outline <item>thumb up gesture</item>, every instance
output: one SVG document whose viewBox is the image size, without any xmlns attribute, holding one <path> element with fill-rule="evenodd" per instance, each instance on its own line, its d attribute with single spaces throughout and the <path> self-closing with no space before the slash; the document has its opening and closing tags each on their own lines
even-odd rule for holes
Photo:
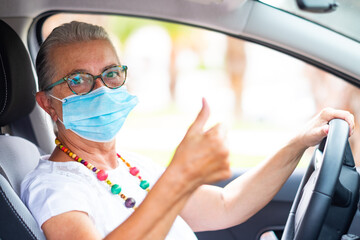
<svg viewBox="0 0 360 240">
<path fill-rule="evenodd" d="M 172 161 L 169 167 L 176 167 L 178 171 L 183 174 L 183 176 L 189 184 L 194 184 L 195 187 L 205 184 L 229 178 L 231 174 L 230 166 L 228 157 L 229 155 L 229 149 L 224 145 L 225 137 L 225 132 L 220 124 L 218 124 L 206 131 L 204 131 L 204 127 L 209 117 L 210 113 L 209 106 L 204 98 L 202 101 L 202 108 L 194 122 L 192 123 L 183 139 L 179 145 L 175 153 Z"/>
</svg>

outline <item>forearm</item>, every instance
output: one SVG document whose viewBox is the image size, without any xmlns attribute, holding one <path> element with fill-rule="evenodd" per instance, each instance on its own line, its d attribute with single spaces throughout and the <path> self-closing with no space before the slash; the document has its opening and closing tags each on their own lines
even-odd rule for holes
<svg viewBox="0 0 360 240">
<path fill-rule="evenodd" d="M 171 227 L 175 219 L 185 204 L 193 189 L 185 183 L 186 179 L 182 180 L 180 174 L 170 169 L 163 174 L 163 175 L 154 186 L 142 203 L 129 218 L 106 237 L 105 239 L 129 239 L 138 240 L 151 239 L 164 239 Z"/>
<path fill-rule="evenodd" d="M 303 130 L 285 146 L 281 149 L 271 158 L 263 163 L 258 167 L 250 171 L 243 176 L 229 184 L 223 191 L 225 206 L 229 221 L 229 225 L 233 225 L 246 220 L 266 205 L 275 195 L 280 189 L 296 167 L 305 150 L 309 147 L 318 144 L 328 133 L 329 127 L 328 122 L 334 118 L 338 118 L 346 120 L 350 127 L 350 136 L 354 128 L 354 118 L 349 112 L 327 108 L 323 110 L 309 122 Z"/>
<path fill-rule="evenodd" d="M 279 190 L 293 171 L 306 148 L 299 145 L 296 140 L 292 140 L 285 146 L 278 151 L 275 155 L 231 182 L 224 188 L 208 185 L 204 185 L 197 189 L 195 193 L 192 195 L 181 214 L 188 222 L 194 231 L 200 231 L 224 229 L 244 222 L 267 204 Z"/>
<path fill-rule="evenodd" d="M 223 195 L 225 212 L 228 226 L 235 225 L 245 221 L 265 206 L 275 195 L 281 188 L 296 167 L 301 157 L 306 149 L 306 147 L 300 145 L 298 139 L 293 139 L 273 156 L 256 167 L 233 181 L 223 189 Z"/>
<path fill-rule="evenodd" d="M 190 195 L 189 193 L 188 196 L 186 196 L 180 200 L 174 205 L 170 208 L 166 215 L 162 215 L 164 216 L 160 219 L 161 223 L 157 224 L 157 226 L 153 228 L 146 239 L 152 240 L 153 239 L 164 239 L 167 234 L 172 226 L 176 218 L 179 214 L 179 213 L 183 208 L 186 203 L 188 198 Z M 160 235 L 163 234 L 163 236 Z"/>
</svg>

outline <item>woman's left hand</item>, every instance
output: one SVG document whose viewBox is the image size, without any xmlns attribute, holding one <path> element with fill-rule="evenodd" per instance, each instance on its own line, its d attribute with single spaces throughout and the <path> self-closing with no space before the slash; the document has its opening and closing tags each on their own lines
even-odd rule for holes
<svg viewBox="0 0 360 240">
<path fill-rule="evenodd" d="M 353 133 L 355 125 L 354 116 L 350 112 L 341 110 L 337 110 L 332 108 L 324 108 L 321 112 L 314 117 L 307 125 L 303 131 L 298 135 L 300 141 L 304 148 L 307 148 L 319 144 L 323 138 L 327 136 L 329 129 L 328 123 L 333 119 L 337 118 L 342 119 L 348 122 L 350 130 L 349 135 L 350 137 Z"/>
</svg>

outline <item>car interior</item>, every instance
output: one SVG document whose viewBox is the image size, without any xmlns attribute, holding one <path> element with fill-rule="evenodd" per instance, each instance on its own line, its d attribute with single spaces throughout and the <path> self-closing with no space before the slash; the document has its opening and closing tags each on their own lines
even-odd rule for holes
<svg viewBox="0 0 360 240">
<path fill-rule="evenodd" d="M 289 1 L 290 10 L 279 7 L 279 3 L 269 0 L 264 1 L 248 0 L 159 0 L 150 1 L 138 0 L 129 1 L 119 0 L 98 1 L 92 0 L 71 1 L 67 0 L 56 0 L 52 1 L 0 0 L 0 136 L 0 239 L 46 239 L 29 211 L 19 197 L 21 182 L 27 173 L 36 167 L 41 155 L 51 153 L 55 146 L 54 141 L 53 124 L 35 102 L 36 84 L 37 80 L 34 65 L 37 52 L 44 39 L 43 30 L 44 23 L 52 16 L 63 13 L 72 14 L 94 14 L 120 16 L 142 19 L 158 20 L 207 30 L 279 52 L 306 63 L 335 76 L 358 90 L 360 86 L 360 69 L 356 63 L 360 62 L 360 35 L 358 29 L 354 29 L 356 37 L 347 35 L 321 23 L 308 20 L 311 17 L 338 11 L 348 3 L 339 0 L 338 6 L 332 0 L 323 5 L 311 5 L 317 1 L 293 0 Z M 320 144 L 313 154 L 307 155 L 310 161 L 301 168 L 297 168 L 272 201 L 260 211 L 243 224 L 222 230 L 196 233 L 198 239 L 262 239 L 360 239 L 360 213 L 358 208 L 359 196 L 359 175 L 357 171 L 356 142 L 348 144 L 348 126 L 342 122 L 335 121 L 330 124 L 332 134 Z M 231 179 L 214 184 L 224 186 L 233 179 L 247 171 L 247 167 L 233 167 L 233 175 Z M 360 10 L 360 5 L 351 0 L 352 7 Z M 293 8 L 304 14 L 294 14 Z"/>
</svg>

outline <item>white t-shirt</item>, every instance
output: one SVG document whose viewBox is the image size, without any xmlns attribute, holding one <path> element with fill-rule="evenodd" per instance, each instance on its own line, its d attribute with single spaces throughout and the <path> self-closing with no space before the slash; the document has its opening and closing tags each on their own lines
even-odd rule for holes
<svg viewBox="0 0 360 240">
<path fill-rule="evenodd" d="M 76 162 L 57 162 L 49 161 L 49 155 L 42 156 L 37 167 L 25 177 L 21 185 L 21 199 L 30 210 L 39 225 L 40 229 L 43 223 L 52 217 L 63 213 L 76 210 L 86 212 L 89 216 L 100 233 L 103 238 L 123 222 L 132 214 L 134 210 L 125 207 L 124 200 L 117 195 L 111 193 L 109 185 L 97 179 L 96 174 L 80 163 Z M 121 185 L 122 193 L 128 197 L 133 197 L 136 201 L 137 207 L 141 203 L 146 196 L 147 192 L 139 187 L 139 179 L 131 175 L 127 166 L 120 160 L 117 168 L 107 172 L 112 183 Z M 121 156 L 133 166 L 137 167 L 140 171 L 140 176 L 149 182 L 151 188 L 161 175 L 164 170 L 157 166 L 147 159 L 142 158 L 132 153 L 126 153 Z M 165 240 L 188 240 L 197 239 L 194 233 L 184 220 L 178 216 Z"/>
</svg>

